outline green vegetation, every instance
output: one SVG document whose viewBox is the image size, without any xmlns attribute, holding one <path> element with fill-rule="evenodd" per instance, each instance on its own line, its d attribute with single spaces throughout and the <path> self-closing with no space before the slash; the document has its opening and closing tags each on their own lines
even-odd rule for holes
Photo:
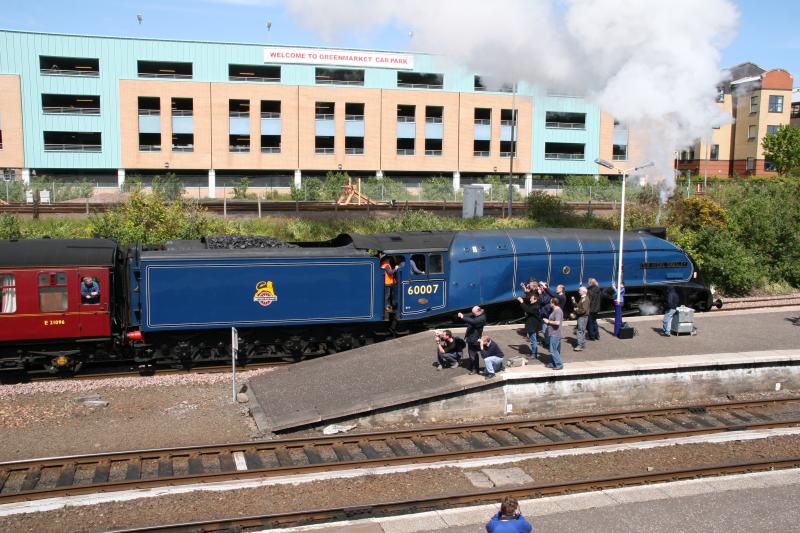
<svg viewBox="0 0 800 533">
<path fill-rule="evenodd" d="M 650 187 L 632 188 L 626 206 L 626 229 L 659 225 L 667 226 L 669 239 L 684 248 L 700 266 L 707 281 L 729 296 L 746 294 L 755 291 L 784 291 L 800 287 L 800 178 L 783 177 L 775 179 L 728 180 L 708 189 L 704 196 L 684 196 L 686 189 L 680 185 L 666 203 L 661 204 L 656 190 Z M 129 201 L 106 213 L 93 215 L 87 219 L 47 218 L 35 221 L 6 214 L 0 215 L 0 238 L 34 238 L 48 235 L 54 238 L 109 236 L 124 244 L 139 242 L 154 244 L 171 239 L 192 239 L 214 234 L 231 233 L 272 236 L 289 241 L 316 241 L 330 239 L 343 232 L 371 233 L 397 231 L 563 227 L 615 229 L 619 223 L 618 216 L 603 218 L 575 213 L 562 195 L 535 190 L 528 199 L 526 215 L 512 218 L 483 217 L 464 220 L 454 217 L 439 216 L 427 211 L 399 211 L 388 217 L 383 212 L 367 218 L 320 220 L 280 217 L 239 220 L 225 220 L 210 215 L 198 204 L 175 196 L 176 188 L 160 185 L 150 195 L 135 187 Z M 404 184 L 393 179 L 362 179 L 362 190 L 370 197 L 403 200 Z M 325 181 L 308 179 L 319 198 L 337 198 L 347 174 L 331 174 Z M 428 194 L 453 195 L 450 179 L 438 179 L 428 185 Z M 236 194 L 247 195 L 248 182 L 241 180 Z"/>
<path fill-rule="evenodd" d="M 775 166 L 775 170 L 781 175 L 785 175 L 800 176 L 800 128 L 785 125 L 781 125 L 775 133 L 766 135 L 761 143 L 764 150 L 765 159 L 772 162 Z"/>
</svg>

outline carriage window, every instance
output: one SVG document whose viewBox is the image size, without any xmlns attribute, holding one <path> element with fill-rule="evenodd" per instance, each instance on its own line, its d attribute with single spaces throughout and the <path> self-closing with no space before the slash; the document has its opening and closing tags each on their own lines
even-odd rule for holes
<svg viewBox="0 0 800 533">
<path fill-rule="evenodd" d="M 5 314 L 16 313 L 16 296 L 15 275 L 11 274 L 0 274 L 0 313 Z"/>
<path fill-rule="evenodd" d="M 61 272 L 57 273 L 43 273 L 39 274 L 39 303 L 41 312 L 54 312 L 63 311 L 68 308 L 67 288 L 66 286 L 67 278 L 66 273 Z"/>
<path fill-rule="evenodd" d="M 425 256 L 422 254 L 412 254 L 411 259 L 410 268 L 412 273 L 415 274 L 421 275 L 426 273 L 426 265 Z"/>
<path fill-rule="evenodd" d="M 441 254 L 430 254 L 428 258 L 429 259 L 428 270 L 429 274 L 443 274 L 443 260 Z"/>
<path fill-rule="evenodd" d="M 99 281 L 97 278 L 90 276 L 84 276 L 80 282 L 80 288 L 81 304 L 85 305 L 88 304 L 100 304 L 100 290 Z"/>
</svg>

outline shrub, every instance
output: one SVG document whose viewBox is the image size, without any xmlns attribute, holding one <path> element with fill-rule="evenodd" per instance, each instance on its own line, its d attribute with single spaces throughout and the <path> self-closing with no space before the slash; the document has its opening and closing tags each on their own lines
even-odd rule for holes
<svg viewBox="0 0 800 533">
<path fill-rule="evenodd" d="M 182 198 L 184 191 L 183 181 L 173 172 L 168 172 L 164 178 L 158 175 L 154 177 L 152 184 L 152 190 L 154 195 L 160 196 L 163 200 L 173 202 Z"/>
<path fill-rule="evenodd" d="M 708 283 L 717 285 L 726 294 L 733 296 L 748 294 L 752 289 L 763 282 L 764 273 L 761 262 L 754 254 L 737 240 L 734 234 L 729 231 L 716 228 L 704 228 L 697 233 L 694 239 L 693 248 L 698 251 L 693 257 L 703 273 Z"/>
<path fill-rule="evenodd" d="M 545 226 L 563 226 L 568 225 L 575 220 L 574 212 L 570 206 L 559 197 L 538 190 L 532 191 L 527 200 L 527 216 Z"/>
<path fill-rule="evenodd" d="M 17 216 L 10 213 L 2 213 L 0 216 L 0 238 L 5 239 L 18 239 L 22 238 L 22 231 L 20 222 Z"/>
<path fill-rule="evenodd" d="M 441 176 L 430 178 L 421 183 L 421 189 L 420 200 L 437 200 L 441 201 L 446 200 L 453 200 L 454 196 L 453 183 L 452 179 Z"/>
</svg>

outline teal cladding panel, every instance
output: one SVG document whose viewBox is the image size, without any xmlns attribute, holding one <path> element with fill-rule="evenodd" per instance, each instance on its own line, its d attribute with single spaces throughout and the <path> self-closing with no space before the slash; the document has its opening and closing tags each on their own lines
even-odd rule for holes
<svg viewBox="0 0 800 533">
<path fill-rule="evenodd" d="M 597 167 L 593 160 L 599 157 L 600 113 L 598 107 L 581 98 L 564 96 L 550 96 L 542 93 L 534 97 L 533 130 L 532 160 L 533 164 L 532 172 L 538 174 L 597 174 Z M 546 111 L 556 111 L 580 113 L 586 113 L 586 125 L 584 130 L 545 128 Z M 545 159 L 545 144 L 549 142 L 578 143 L 584 144 L 584 160 L 551 160 Z"/>
</svg>

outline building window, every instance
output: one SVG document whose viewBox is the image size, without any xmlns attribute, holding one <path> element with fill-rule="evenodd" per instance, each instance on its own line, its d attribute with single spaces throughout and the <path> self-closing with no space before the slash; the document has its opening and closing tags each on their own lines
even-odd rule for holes
<svg viewBox="0 0 800 533">
<path fill-rule="evenodd" d="M 0 273 L 0 314 L 6 314 L 15 313 L 17 308 L 15 274 L 4 274 Z"/>
<path fill-rule="evenodd" d="M 492 110 L 488 108 L 474 108 L 474 125 L 491 125 L 491 116 Z"/>
<path fill-rule="evenodd" d="M 483 140 L 475 139 L 473 143 L 473 156 L 478 157 L 490 157 L 491 154 L 490 149 L 490 140 Z"/>
<path fill-rule="evenodd" d="M 38 280 L 39 306 L 41 312 L 57 312 L 67 310 L 68 306 L 67 274 L 63 272 L 56 273 L 39 273 Z"/>
<path fill-rule="evenodd" d="M 249 153 L 250 149 L 250 104 L 249 100 L 235 99 L 229 100 L 229 152 L 234 153 Z"/>
<path fill-rule="evenodd" d="M 44 141 L 44 151 L 50 151 L 73 152 L 100 152 L 102 148 L 101 137 L 101 132 L 79 132 L 57 131 L 43 131 Z"/>
<path fill-rule="evenodd" d="M 767 172 L 776 172 L 777 170 L 775 165 L 773 161 L 766 159 L 764 163 L 764 170 Z"/>
<path fill-rule="evenodd" d="M 768 125 L 767 128 L 767 134 L 773 134 L 777 133 L 780 127 L 779 125 Z"/>
<path fill-rule="evenodd" d="M 397 155 L 406 156 L 411 156 L 415 155 L 415 138 L 397 138 L 396 151 Z"/>
<path fill-rule="evenodd" d="M 345 103 L 345 153 L 348 155 L 360 155 L 364 154 L 364 111 L 365 107 L 364 103 L 351 103 Z"/>
<path fill-rule="evenodd" d="M 800 118 L 800 102 L 793 102 L 791 106 L 791 118 L 794 119 Z"/>
<path fill-rule="evenodd" d="M 315 137 L 315 154 L 334 154 L 335 148 L 335 136 L 319 136 L 319 135 Z"/>
<path fill-rule="evenodd" d="M 562 160 L 584 160 L 585 158 L 584 151 L 586 146 L 582 143 L 567 143 L 549 142 L 545 144 L 545 159 Z"/>
<path fill-rule="evenodd" d="M 401 71 L 397 73 L 397 86 L 405 88 L 443 89 L 443 74 L 409 72 Z"/>
<path fill-rule="evenodd" d="M 441 138 L 425 138 L 425 156 L 442 156 L 442 150 L 443 142 Z"/>
<path fill-rule="evenodd" d="M 755 125 L 750 125 L 748 128 L 748 141 L 756 139 L 757 135 L 757 126 Z"/>
<path fill-rule="evenodd" d="M 343 69 L 321 68 L 315 68 L 315 82 L 319 84 L 364 86 L 364 71 L 359 69 Z"/>
<path fill-rule="evenodd" d="M 746 170 L 749 171 L 754 171 L 755 169 L 755 159 L 751 157 L 746 159 Z"/>
<path fill-rule="evenodd" d="M 719 89 L 717 94 L 716 101 L 718 103 L 723 103 L 725 99 L 725 93 L 723 89 Z"/>
<path fill-rule="evenodd" d="M 431 124 L 441 124 L 443 121 L 443 106 L 426 106 L 425 110 L 426 118 L 426 123 Z"/>
<path fill-rule="evenodd" d="M 758 111 L 758 96 L 751 96 L 750 101 L 750 113 L 757 113 Z"/>
<path fill-rule="evenodd" d="M 171 104 L 172 126 L 172 152 L 193 152 L 194 147 L 193 120 L 193 98 L 171 98 Z"/>
<path fill-rule="evenodd" d="M 41 75 L 58 76 L 99 77 L 99 60 L 95 58 L 81 58 L 48 56 L 39 56 L 40 70 Z"/>
<path fill-rule="evenodd" d="M 612 149 L 612 160 L 617 161 L 623 161 L 627 160 L 628 145 L 619 144 L 613 144 Z"/>
<path fill-rule="evenodd" d="M 42 94 L 42 110 L 44 114 L 92 115 L 100 115 L 100 96 L 96 95 L 77 95 L 55 94 Z"/>
<path fill-rule="evenodd" d="M 712 144 L 710 150 L 710 160 L 719 160 L 719 145 L 717 144 Z"/>
<path fill-rule="evenodd" d="M 345 103 L 345 121 L 364 121 L 364 103 Z"/>
<path fill-rule="evenodd" d="M 355 136 L 345 136 L 345 153 L 348 155 L 364 155 L 364 137 L 362 136 L 359 137 Z"/>
<path fill-rule="evenodd" d="M 768 111 L 772 113 L 783 113 L 783 107 L 784 97 L 781 95 L 769 95 Z"/>
<path fill-rule="evenodd" d="M 317 102 L 315 105 L 315 120 L 334 120 L 335 103 L 331 102 Z"/>
<path fill-rule="evenodd" d="M 415 122 L 415 105 L 397 105 L 397 122 Z"/>
<path fill-rule="evenodd" d="M 229 64 L 229 81 L 251 82 L 272 83 L 281 81 L 281 66 L 251 65 L 243 65 Z"/>
<path fill-rule="evenodd" d="M 557 129 L 585 129 L 586 121 L 586 113 L 552 112 L 548 111 L 546 114 L 546 128 Z"/>
<path fill-rule="evenodd" d="M 141 152 L 157 152 L 161 150 L 160 98 L 158 97 L 140 97 L 138 99 L 139 150 Z"/>
<path fill-rule="evenodd" d="M 189 79 L 191 79 L 193 68 L 192 63 L 182 62 L 158 61 L 137 61 L 137 68 L 138 77 L 145 78 Z"/>
<path fill-rule="evenodd" d="M 516 123 L 518 116 L 518 110 L 513 110 L 513 116 L 511 109 L 501 109 L 501 126 L 511 126 Z"/>
<path fill-rule="evenodd" d="M 281 137 L 282 133 L 281 114 L 281 101 L 263 100 L 260 104 L 261 128 L 261 153 L 277 154 L 281 152 Z"/>
</svg>

